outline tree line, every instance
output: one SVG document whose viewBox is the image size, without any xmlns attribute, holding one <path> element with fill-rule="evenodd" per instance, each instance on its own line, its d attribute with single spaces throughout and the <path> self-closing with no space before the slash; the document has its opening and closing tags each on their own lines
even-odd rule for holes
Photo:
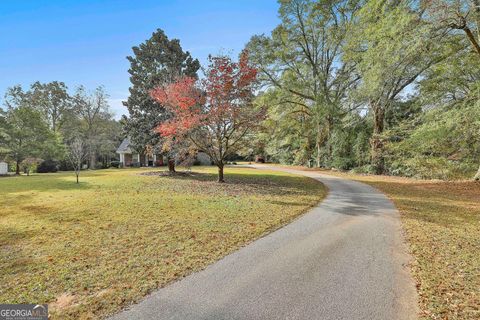
<svg viewBox="0 0 480 320">
<path fill-rule="evenodd" d="M 247 144 L 248 134 L 252 134 L 264 112 L 253 104 L 257 70 L 250 65 L 247 52 L 243 53 L 237 62 L 225 55 L 211 56 L 203 78 L 199 80 L 200 63 L 181 48 L 179 39 L 169 39 L 162 30 L 158 29 L 143 43 L 132 48 L 133 55 L 126 57 L 130 63 L 130 95 L 124 103 L 128 110 L 129 116 L 124 115 L 119 123 L 114 120 L 108 106 L 106 92 L 102 86 L 89 93 L 82 85 L 70 95 L 65 84 L 61 82 L 42 83 L 36 82 L 27 90 L 18 85 L 7 89 L 4 101 L 5 108 L 0 115 L 0 152 L 13 162 L 18 175 L 23 167 L 28 173 L 34 166 L 59 160 L 61 169 L 75 171 L 77 179 L 84 163 L 91 169 L 106 166 L 110 161 L 97 165 L 97 159 L 116 157 L 113 153 L 123 137 L 129 137 L 130 148 L 139 154 L 148 155 L 158 154 L 167 156 L 169 171 L 175 174 L 175 164 L 187 164 L 200 151 L 205 152 L 219 169 L 219 182 L 224 182 L 223 169 L 228 157 L 234 155 Z"/>
<path fill-rule="evenodd" d="M 282 22 L 268 35 L 255 35 L 247 45 L 253 61 L 258 68 L 263 90 L 257 97 L 257 104 L 268 106 L 268 115 L 261 132 L 255 135 L 256 143 L 250 152 L 265 153 L 273 161 L 330 168 L 347 169 L 380 174 L 384 173 L 418 177 L 450 179 L 476 175 L 480 179 L 479 89 L 480 71 L 480 4 L 478 0 L 449 1 L 437 0 L 422 1 L 350 0 L 313 1 L 309 0 L 280 0 L 279 16 Z"/>
<path fill-rule="evenodd" d="M 78 161 L 70 161 L 71 158 L 80 156 L 82 160 L 80 166 L 85 163 L 89 168 L 99 168 L 109 164 L 111 158 L 115 157 L 114 151 L 119 142 L 121 131 L 121 126 L 113 117 L 108 104 L 108 96 L 102 85 L 90 93 L 84 86 L 77 87 L 73 93 L 69 93 L 68 87 L 62 82 L 55 81 L 47 83 L 35 82 L 27 90 L 18 85 L 7 89 L 4 98 L 4 108 L 0 109 L 0 154 L 10 162 L 18 175 L 22 171 L 28 173 L 36 167 L 43 172 L 57 171 L 58 169 L 71 170 L 78 166 Z M 82 145 L 81 151 L 77 148 Z"/>
<path fill-rule="evenodd" d="M 280 0 L 279 15 L 281 22 L 269 35 L 254 35 L 245 47 L 249 62 L 256 70 L 253 111 L 266 110 L 263 120 L 255 119 L 260 126 L 250 127 L 240 145 L 228 152 L 251 159 L 257 154 L 278 162 L 373 173 L 447 179 L 462 178 L 475 175 L 480 179 L 479 99 L 479 6 L 476 0 L 453 1 L 431 0 L 427 1 L 343 0 L 318 1 L 308 0 Z M 131 81 L 130 98 L 125 102 L 130 114 L 124 117 L 125 128 L 138 152 L 148 152 L 154 148 L 166 153 L 170 160 L 170 170 L 174 172 L 174 162 L 187 146 L 179 142 L 172 144 L 169 134 L 160 134 L 162 125 L 179 115 L 171 100 L 152 95 L 152 90 L 178 85 L 176 95 L 182 92 L 181 85 L 185 78 L 199 79 L 200 63 L 181 48 L 179 39 L 170 40 L 160 28 L 146 41 L 133 49 L 134 55 L 129 57 Z M 222 148 L 217 139 L 205 147 Z M 242 107 L 246 114 L 253 109 L 248 102 Z M 226 124 L 236 123 L 234 118 L 222 119 Z M 210 107 L 204 105 L 204 112 L 209 113 Z M 194 132 L 189 132 L 191 141 Z"/>
</svg>

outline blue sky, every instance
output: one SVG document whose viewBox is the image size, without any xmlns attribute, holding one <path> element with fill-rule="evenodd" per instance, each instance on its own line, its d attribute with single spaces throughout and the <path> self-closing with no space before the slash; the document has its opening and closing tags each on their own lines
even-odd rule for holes
<svg viewBox="0 0 480 320">
<path fill-rule="evenodd" d="M 17 84 L 27 85 L 38 80 L 44 82 L 56 80 L 65 82 L 71 90 L 82 83 L 90 89 L 103 84 L 110 95 L 110 103 L 117 117 L 126 112 L 120 101 L 128 96 L 128 63 L 125 57 L 131 54 L 131 47 L 145 41 L 157 27 L 163 29 L 170 38 L 177 38 L 181 40 L 182 47 L 203 63 L 208 55 L 222 52 L 236 55 L 252 35 L 270 32 L 279 22 L 277 15 L 278 5 L 275 0 L 181 0 L 175 1 L 155 0 L 0 0 L 0 94 L 2 98 L 7 87 Z"/>
</svg>

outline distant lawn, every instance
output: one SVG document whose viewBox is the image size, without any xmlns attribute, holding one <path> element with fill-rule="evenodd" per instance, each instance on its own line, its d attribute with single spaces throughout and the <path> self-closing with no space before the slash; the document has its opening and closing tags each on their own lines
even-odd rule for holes
<svg viewBox="0 0 480 320">
<path fill-rule="evenodd" d="M 411 267 L 417 286 L 420 298 L 421 319 L 460 319 L 465 320 L 480 319 L 480 183 L 471 181 L 457 182 L 427 181 L 396 177 L 351 174 L 328 171 L 321 171 L 325 173 L 342 176 L 367 183 L 379 189 L 391 198 L 401 213 L 402 222 L 410 249 L 415 261 Z"/>
<path fill-rule="evenodd" d="M 243 245 L 290 221 L 320 201 L 326 194 L 325 187 L 313 179 L 269 171 L 239 168 L 226 168 L 226 184 L 217 184 L 214 168 L 193 168 L 202 174 L 184 177 L 166 177 L 139 175 L 144 169 L 107 170 L 82 172 L 80 185 L 75 185 L 73 173 L 64 173 L 2 178 L 0 184 L 0 303 L 48 303 L 53 319 L 75 319 L 102 318 L 139 299 L 153 290 L 194 271 L 201 269 Z"/>
</svg>

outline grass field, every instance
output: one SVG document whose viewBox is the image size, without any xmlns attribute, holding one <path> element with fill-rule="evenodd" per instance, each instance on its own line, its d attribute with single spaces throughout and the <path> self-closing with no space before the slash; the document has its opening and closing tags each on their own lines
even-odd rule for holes
<svg viewBox="0 0 480 320">
<path fill-rule="evenodd" d="M 325 188 L 313 179 L 281 173 L 240 168 L 226 168 L 226 184 L 217 184 L 214 168 L 194 168 L 200 173 L 184 177 L 164 177 L 140 174 L 141 169 L 91 171 L 82 173 L 80 185 L 74 184 L 74 174 L 66 173 L 0 178 L 0 302 L 5 303 L 49 303 L 52 319 L 79 319 L 102 318 L 139 299 L 153 290 L 194 271 L 201 269 L 243 245 L 290 221 L 320 201 L 326 194 Z"/>
<path fill-rule="evenodd" d="M 324 173 L 338 175 L 364 182 L 377 188 L 391 198 L 401 213 L 401 218 L 411 253 L 415 260 L 411 267 L 417 286 L 420 301 L 421 319 L 464 320 L 480 319 L 480 183 L 469 181 L 457 182 L 427 181 L 396 177 L 360 175 L 326 171 Z"/>
<path fill-rule="evenodd" d="M 460 319 L 465 320 L 480 319 L 480 183 L 470 182 L 451 182 L 417 181 L 408 179 L 390 178 L 381 179 L 377 178 L 359 178 L 385 192 L 394 202 L 400 212 L 407 240 L 410 246 L 411 252 L 415 258 L 415 262 L 412 266 L 412 272 L 417 282 L 420 300 L 421 318 L 426 319 Z"/>
</svg>

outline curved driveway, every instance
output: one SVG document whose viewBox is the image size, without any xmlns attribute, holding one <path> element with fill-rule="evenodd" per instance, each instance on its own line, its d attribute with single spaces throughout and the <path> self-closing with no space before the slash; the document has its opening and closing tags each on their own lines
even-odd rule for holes
<svg viewBox="0 0 480 320">
<path fill-rule="evenodd" d="M 201 271 L 157 291 L 129 309 L 116 315 L 111 319 L 177 319 L 181 320 L 222 319 L 240 320 L 247 319 L 284 319 L 321 320 L 325 319 L 370 320 L 416 319 L 416 291 L 406 265 L 408 259 L 402 239 L 398 213 L 391 202 L 382 193 L 367 185 L 346 179 L 324 175 L 318 173 L 262 166 L 256 168 L 284 171 L 311 177 L 319 180 L 329 188 L 329 195 L 322 203 L 288 225 L 248 245 Z"/>
</svg>

